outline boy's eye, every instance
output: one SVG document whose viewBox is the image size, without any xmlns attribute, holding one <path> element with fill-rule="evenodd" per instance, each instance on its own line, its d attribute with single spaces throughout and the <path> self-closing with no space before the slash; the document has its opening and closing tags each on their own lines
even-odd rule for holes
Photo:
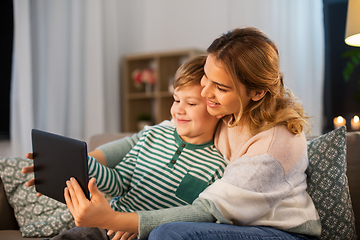
<svg viewBox="0 0 360 240">
<path fill-rule="evenodd" d="M 187 103 L 191 106 L 196 106 L 196 104 L 192 103 Z"/>
<path fill-rule="evenodd" d="M 179 98 L 178 100 L 177 97 L 173 96 L 174 103 L 175 102 L 180 102 Z"/>
</svg>

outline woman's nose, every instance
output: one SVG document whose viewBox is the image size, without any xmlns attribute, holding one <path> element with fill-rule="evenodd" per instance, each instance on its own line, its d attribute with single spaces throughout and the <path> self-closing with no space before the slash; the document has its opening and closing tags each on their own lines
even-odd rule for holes
<svg viewBox="0 0 360 240">
<path fill-rule="evenodd" d="M 201 85 L 203 88 L 201 92 L 201 96 L 204 97 L 208 97 L 209 93 L 209 83 L 208 78 L 207 80 L 205 76 L 203 76 L 200 83 L 201 83 Z"/>
</svg>

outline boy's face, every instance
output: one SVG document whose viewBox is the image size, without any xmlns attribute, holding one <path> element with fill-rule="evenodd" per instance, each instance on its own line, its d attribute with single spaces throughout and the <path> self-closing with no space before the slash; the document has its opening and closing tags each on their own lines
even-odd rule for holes
<svg viewBox="0 0 360 240">
<path fill-rule="evenodd" d="M 219 119 L 215 117 L 210 115 L 207 110 L 207 106 L 205 98 L 201 97 L 201 92 L 202 88 L 201 85 L 197 85 L 193 86 L 177 88 L 174 91 L 174 100 L 173 104 L 171 108 L 171 114 L 173 119 L 176 126 L 177 131 L 181 138 L 186 142 L 197 144 L 205 143 L 213 138 L 214 131 Z"/>
</svg>

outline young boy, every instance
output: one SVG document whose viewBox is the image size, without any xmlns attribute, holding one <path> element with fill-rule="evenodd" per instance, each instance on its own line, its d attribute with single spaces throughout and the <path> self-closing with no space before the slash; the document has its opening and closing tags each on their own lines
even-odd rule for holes
<svg viewBox="0 0 360 240">
<path fill-rule="evenodd" d="M 200 95 L 202 87 L 200 81 L 204 73 L 203 68 L 206 57 L 200 56 L 188 61 L 179 68 L 176 74 L 174 84 L 174 102 L 171 108 L 171 113 L 175 126 L 156 125 L 147 129 L 134 147 L 114 169 L 101 165 L 93 158 L 89 156 L 89 177 L 96 177 L 98 189 L 114 197 L 110 203 L 111 207 L 117 211 L 129 212 L 143 210 L 151 210 L 191 204 L 204 189 L 222 176 L 227 163 L 215 147 L 213 143 L 213 137 L 219 119 L 212 116 L 207 112 L 207 106 L 204 98 Z M 111 150 L 116 152 L 116 147 Z"/>
<path fill-rule="evenodd" d="M 216 180 L 222 177 L 227 163 L 219 151 L 215 148 L 213 138 L 219 119 L 210 115 L 207 111 L 206 101 L 200 94 L 202 89 L 200 81 L 204 73 L 205 56 L 198 56 L 183 64 L 176 73 L 174 84 L 174 101 L 170 111 L 175 124 L 169 125 L 158 124 L 145 130 L 137 143 L 127 155 L 120 162 L 115 156 L 121 152 L 122 141 L 118 141 L 98 147 L 98 150 L 102 151 L 103 156 L 111 156 L 110 162 L 118 162 L 115 168 L 108 167 L 97 162 L 93 154 L 89 153 L 89 178 L 95 177 L 99 190 L 108 194 L 113 197 L 110 203 L 111 208 L 116 211 L 129 212 L 144 210 L 153 210 L 191 204 L 205 188 Z M 107 239 L 105 230 L 96 228 L 75 228 L 64 232 L 52 239 L 85 238 L 99 234 Z M 117 236 L 122 236 L 131 239 L 135 238 L 135 234 L 129 233 L 117 233 Z"/>
</svg>

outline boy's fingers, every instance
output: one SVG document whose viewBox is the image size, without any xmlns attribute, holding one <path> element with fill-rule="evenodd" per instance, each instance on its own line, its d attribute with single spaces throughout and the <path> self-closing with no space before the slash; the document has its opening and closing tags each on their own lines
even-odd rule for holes
<svg viewBox="0 0 360 240">
<path fill-rule="evenodd" d="M 137 234 L 132 234 L 128 239 L 128 240 L 137 239 Z"/>
<path fill-rule="evenodd" d="M 33 186 L 34 184 L 35 186 L 35 178 L 32 178 L 32 179 L 26 182 L 26 186 L 29 187 Z"/>
<path fill-rule="evenodd" d="M 114 240 L 120 240 L 124 233 L 125 232 L 119 231 L 118 230 L 112 238 Z"/>
<path fill-rule="evenodd" d="M 35 178 L 33 178 L 31 179 L 24 184 L 28 187 L 32 187 L 31 186 L 35 185 Z M 43 195 L 42 194 L 38 192 L 35 194 L 39 197 Z"/>
<path fill-rule="evenodd" d="M 29 159 L 33 159 L 33 153 L 26 153 L 25 157 Z"/>
<path fill-rule="evenodd" d="M 25 174 L 27 173 L 31 173 L 34 172 L 34 166 L 32 166 L 34 165 L 22 168 L 21 172 Z"/>
<path fill-rule="evenodd" d="M 129 240 L 134 239 L 134 234 L 129 232 L 125 232 L 121 237 L 120 240 Z"/>
</svg>

